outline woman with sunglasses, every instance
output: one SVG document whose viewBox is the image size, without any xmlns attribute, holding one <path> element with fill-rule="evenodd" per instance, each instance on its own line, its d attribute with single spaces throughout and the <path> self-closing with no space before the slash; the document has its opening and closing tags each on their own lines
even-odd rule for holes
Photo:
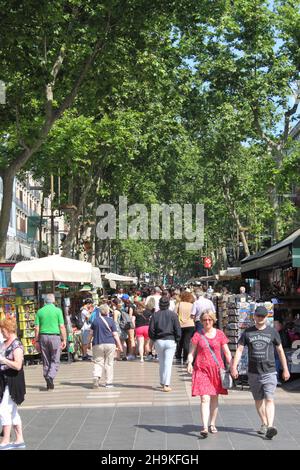
<svg viewBox="0 0 300 470">
<path fill-rule="evenodd" d="M 227 363 L 231 364 L 231 353 L 228 347 L 228 340 L 224 333 L 214 327 L 217 319 L 215 313 L 211 310 L 206 310 L 201 313 L 200 320 L 203 326 L 201 333 L 196 332 L 191 341 L 191 349 L 188 358 L 188 373 L 192 374 L 192 396 L 200 396 L 201 402 L 201 413 L 203 428 L 200 434 L 203 438 L 207 437 L 209 431 L 214 434 L 218 432 L 215 425 L 218 411 L 218 394 L 226 395 L 228 391 L 222 387 L 219 368 L 224 368 L 221 352 L 223 351 Z M 208 346 L 213 350 L 218 361 L 219 367 L 216 363 Z M 197 354 L 195 359 L 193 367 L 193 361 L 195 354 Z"/>
</svg>

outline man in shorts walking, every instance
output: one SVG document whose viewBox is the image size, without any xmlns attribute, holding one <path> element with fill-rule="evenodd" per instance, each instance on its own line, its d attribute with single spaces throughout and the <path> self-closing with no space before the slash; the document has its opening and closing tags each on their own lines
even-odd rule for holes
<svg viewBox="0 0 300 470">
<path fill-rule="evenodd" d="M 248 379 L 250 388 L 255 401 L 256 409 L 261 420 L 261 426 L 257 434 L 264 435 L 267 439 L 271 439 L 277 434 L 277 430 L 273 425 L 275 413 L 274 395 L 277 384 L 277 376 L 275 362 L 274 346 L 275 346 L 283 369 L 282 378 L 286 382 L 290 377 L 285 355 L 283 350 L 279 333 L 273 328 L 267 325 L 267 319 L 268 311 L 263 305 L 256 308 L 254 316 L 255 325 L 245 330 L 242 334 L 238 342 L 238 347 L 232 364 L 231 371 L 232 377 L 236 379 L 238 375 L 237 367 L 243 352 L 244 346 L 248 346 L 248 358 L 249 362 L 248 371 Z"/>
</svg>

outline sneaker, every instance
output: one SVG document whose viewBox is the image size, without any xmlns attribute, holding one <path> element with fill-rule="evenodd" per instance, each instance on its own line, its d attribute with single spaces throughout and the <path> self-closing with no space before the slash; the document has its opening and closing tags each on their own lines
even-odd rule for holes
<svg viewBox="0 0 300 470">
<path fill-rule="evenodd" d="M 164 385 L 163 390 L 165 392 L 171 392 L 172 390 L 173 389 L 169 386 Z"/>
<path fill-rule="evenodd" d="M 9 450 L 14 449 L 13 444 L 14 443 L 9 443 L 7 444 L 3 444 L 5 445 L 0 444 L 0 450 Z"/>
<path fill-rule="evenodd" d="M 263 424 L 262 424 L 260 428 L 257 432 L 259 435 L 265 435 L 266 433 L 268 428 L 267 425 Z"/>
<path fill-rule="evenodd" d="M 91 358 L 88 356 L 82 356 L 82 361 L 91 361 Z"/>
<path fill-rule="evenodd" d="M 20 442 L 22 443 L 13 443 L 12 446 L 13 444 L 13 449 L 25 449 L 26 447 L 26 446 L 25 442 Z"/>
<path fill-rule="evenodd" d="M 105 388 L 114 388 L 114 385 L 112 384 L 107 384 L 106 383 Z"/>
<path fill-rule="evenodd" d="M 135 360 L 135 356 L 131 355 L 128 355 L 127 358 L 128 361 Z"/>
<path fill-rule="evenodd" d="M 152 361 L 153 358 L 152 355 L 148 355 L 145 357 L 145 361 Z"/>
<path fill-rule="evenodd" d="M 47 390 L 54 390 L 54 383 L 52 378 L 50 377 L 48 377 L 44 380 L 46 380 L 47 388 Z"/>
<path fill-rule="evenodd" d="M 268 427 L 266 432 L 265 437 L 270 440 L 276 435 L 277 435 L 277 429 L 274 427 Z"/>
</svg>

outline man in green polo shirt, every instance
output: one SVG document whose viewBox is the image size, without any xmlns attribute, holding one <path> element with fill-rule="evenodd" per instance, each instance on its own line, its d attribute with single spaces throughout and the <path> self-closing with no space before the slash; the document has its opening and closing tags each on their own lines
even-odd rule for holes
<svg viewBox="0 0 300 470">
<path fill-rule="evenodd" d="M 43 373 L 47 386 L 47 390 L 54 390 L 54 379 L 58 371 L 60 363 L 60 353 L 66 346 L 66 332 L 62 310 L 54 305 L 55 299 L 54 294 L 47 294 L 45 300 L 45 306 L 38 310 L 35 319 L 35 336 L 36 348 L 41 354 L 43 365 Z"/>
</svg>

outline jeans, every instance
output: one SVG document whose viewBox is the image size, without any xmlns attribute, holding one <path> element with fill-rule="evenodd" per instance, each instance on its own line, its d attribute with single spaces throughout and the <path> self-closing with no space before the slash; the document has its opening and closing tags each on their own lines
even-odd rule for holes
<svg viewBox="0 0 300 470">
<path fill-rule="evenodd" d="M 180 360 L 182 355 L 182 350 L 183 352 L 183 362 L 186 363 L 189 352 L 190 345 L 190 341 L 195 331 L 195 327 L 183 327 L 185 328 L 181 328 L 181 337 L 179 342 L 177 345 L 176 355 L 176 359 Z"/>
<path fill-rule="evenodd" d="M 155 349 L 158 355 L 159 363 L 160 380 L 160 384 L 170 386 L 172 364 L 176 349 L 176 344 L 175 340 L 155 340 Z"/>
</svg>

